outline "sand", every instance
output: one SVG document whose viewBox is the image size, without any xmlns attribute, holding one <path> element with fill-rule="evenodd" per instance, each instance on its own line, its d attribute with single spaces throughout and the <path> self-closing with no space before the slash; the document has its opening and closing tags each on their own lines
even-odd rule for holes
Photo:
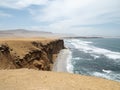
<svg viewBox="0 0 120 90">
<path fill-rule="evenodd" d="M 120 82 L 117 82 L 100 78 L 88 76 L 77 75 L 68 73 L 62 73 L 61 71 L 65 70 L 66 72 L 66 69 L 63 64 L 67 64 L 61 61 L 57 61 L 58 67 L 56 67 L 56 71 L 58 71 L 59 72 L 55 72 L 49 71 L 50 72 L 44 71 L 39 71 L 31 69 L 23 69 L 5 70 L 0 70 L 0 90 L 120 90 Z M 31 43 L 25 44 L 27 40 L 27 42 L 29 42 L 34 40 L 36 41 L 40 40 L 39 41 L 46 44 L 48 42 L 55 39 L 51 38 L 48 39 L 44 38 L 11 38 L 13 39 L 8 38 L 2 39 L 4 38 L 0 39 L 0 43 L 6 42 L 16 50 L 16 52 L 22 56 L 28 51 L 25 51 L 29 47 L 24 48 L 24 53 L 21 49 L 19 51 L 19 47 L 15 48 L 17 46 L 15 42 L 14 44 L 13 41 L 18 41 L 20 48 L 23 43 L 24 44 L 28 46 L 31 47 Z M 61 60 L 65 60 L 62 58 L 61 56 Z M 36 48 L 34 47 L 33 47 L 31 48 Z M 21 45 L 20 44 L 21 42 Z"/>
<path fill-rule="evenodd" d="M 62 51 L 58 54 L 57 58 L 54 63 L 52 71 L 59 72 L 68 72 L 67 65 L 67 61 L 69 60 L 67 60 L 69 56 L 69 49 L 65 49 L 61 50 Z"/>
<path fill-rule="evenodd" d="M 62 50 L 64 48 L 64 44 L 63 40 L 55 38 L 3 38 L 5 39 L 0 39 L 0 69 L 8 69 L 29 68 L 43 70 L 51 70 L 53 65 L 53 63 L 56 58 L 56 57 L 60 50 Z"/>
<path fill-rule="evenodd" d="M 120 83 L 118 82 L 111 81 L 99 78 L 93 77 L 91 77 L 79 75 L 70 74 L 66 73 L 62 73 L 50 72 L 42 71 L 23 69 L 19 69 L 15 70 L 1 70 L 0 73 L 0 90 L 120 90 Z"/>
<path fill-rule="evenodd" d="M 43 45 L 47 45 L 45 44 L 52 42 L 50 41 L 54 41 L 58 38 L 0 38 L 0 45 L 4 44 L 7 45 L 5 44 L 10 45 L 8 46 L 14 50 L 15 51 L 10 53 L 15 53 L 22 58 L 27 52 L 28 54 L 28 51 L 32 50 L 37 49 L 37 48 L 33 46 L 31 42 L 35 41 L 33 42 L 39 42 L 43 44 Z"/>
</svg>

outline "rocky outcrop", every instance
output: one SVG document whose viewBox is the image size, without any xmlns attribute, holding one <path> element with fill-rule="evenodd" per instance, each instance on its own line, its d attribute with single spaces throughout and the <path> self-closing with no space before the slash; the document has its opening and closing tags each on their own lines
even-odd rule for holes
<svg viewBox="0 0 120 90">
<path fill-rule="evenodd" d="M 0 48 L 0 69 L 8 69 L 9 68 L 10 69 L 15 68 L 12 62 L 12 58 L 13 59 L 10 53 L 10 47 L 9 49 L 8 45 L 2 45 L 1 43 Z"/>
<path fill-rule="evenodd" d="M 30 68 L 34 69 L 45 70 L 50 71 L 52 68 L 53 63 L 56 58 L 56 57 L 60 50 L 64 48 L 64 44 L 63 40 L 52 40 L 46 43 L 45 41 L 44 43 L 40 41 L 35 41 L 31 40 L 33 41 L 19 41 L 21 42 L 15 41 L 9 41 L 4 43 L 0 43 L 0 69 L 14 69 L 18 68 L 16 69 L 23 68 Z M 16 45 L 17 44 L 19 45 Z"/>
</svg>

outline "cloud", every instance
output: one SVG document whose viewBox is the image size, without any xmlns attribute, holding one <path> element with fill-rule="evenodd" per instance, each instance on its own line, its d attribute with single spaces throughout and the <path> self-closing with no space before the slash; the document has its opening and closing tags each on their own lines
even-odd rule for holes
<svg viewBox="0 0 120 90">
<path fill-rule="evenodd" d="M 106 31 L 100 30 L 102 25 L 103 25 L 104 28 L 101 29 L 105 29 L 111 22 L 112 24 L 116 24 L 120 23 L 120 7 L 119 5 L 120 1 L 118 0 L 82 0 L 53 0 L 45 7 L 41 9 L 41 8 L 34 10 L 31 9 L 30 12 L 32 12 L 33 19 L 39 22 L 43 22 L 50 23 L 43 27 L 42 27 L 43 30 L 47 30 L 46 29 L 50 30 L 54 32 L 65 32 L 76 33 L 85 35 L 86 34 L 101 34 Z M 107 31 L 108 31 L 109 28 L 107 28 L 106 32 Z M 42 28 L 40 27 L 37 28 L 41 29 Z M 114 27 L 113 25 L 113 27 L 112 30 Z M 107 26 L 106 25 L 107 23 Z"/>
<path fill-rule="evenodd" d="M 11 8 L 16 9 L 20 9 L 28 7 L 32 5 L 44 5 L 49 1 L 47 0 L 0 0 L 0 6 L 3 7 Z"/>
<path fill-rule="evenodd" d="M 88 33 L 98 31 L 96 30 L 100 31 L 101 25 L 102 25 L 106 27 L 110 24 L 110 25 L 115 24 L 119 24 L 120 22 L 120 0 L 0 0 L 0 6 L 2 7 L 6 7 L 16 9 L 24 9 L 28 10 L 30 15 L 31 15 L 32 20 L 34 20 L 37 24 L 36 26 L 32 26 L 33 29 L 48 30 L 55 32 L 68 32 L 68 30 L 71 32 L 82 33 L 80 32 L 86 33 L 88 30 Z M 33 8 L 30 6 L 35 5 L 39 6 L 37 8 Z M 41 23 L 45 25 L 38 26 L 38 23 L 41 24 Z M 105 28 L 101 28 L 104 29 L 106 29 Z M 106 26 L 104 25 L 108 25 Z M 114 29 L 114 26 L 113 27 Z"/>
<path fill-rule="evenodd" d="M 12 17 L 12 15 L 4 12 L 2 11 L 0 11 L 0 17 Z"/>
<path fill-rule="evenodd" d="M 58 28 L 62 25 L 72 26 L 77 25 L 91 25 L 96 24 L 113 23 L 118 23 L 120 20 L 120 10 L 119 5 L 120 1 L 118 0 L 96 0 L 98 1 L 94 0 L 54 0 L 50 2 L 45 8 L 34 10 L 31 9 L 30 12 L 32 12 L 33 18 L 38 21 L 43 22 L 48 22 L 52 25 L 49 26 L 55 25 L 54 24 L 59 26 L 58 27 Z M 53 26 L 55 27 L 57 26 Z"/>
</svg>

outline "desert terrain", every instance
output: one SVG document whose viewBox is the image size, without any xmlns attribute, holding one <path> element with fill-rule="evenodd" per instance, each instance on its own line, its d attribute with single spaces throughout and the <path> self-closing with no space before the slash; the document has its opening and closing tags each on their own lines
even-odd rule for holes
<svg viewBox="0 0 120 90">
<path fill-rule="evenodd" d="M 57 72 L 59 73 L 46 71 L 41 71 L 30 69 L 16 69 L 14 70 L 1 70 L 0 73 L 0 90 L 120 90 L 120 83 L 118 82 L 111 81 L 99 78 L 87 76 L 77 75 L 65 73 L 63 73 Z"/>
<path fill-rule="evenodd" d="M 19 34 L 18 36 L 20 37 L 15 37 L 14 35 L 18 35 L 16 34 L 15 34 L 12 36 L 10 32 L 9 33 L 5 32 L 2 32 L 2 34 L 3 36 L 0 38 L 0 90 L 68 90 L 66 89 L 71 90 L 120 90 L 120 82 L 113 81 L 99 78 L 95 77 L 79 75 L 71 74 L 70 73 L 56 72 L 52 71 L 53 65 L 60 50 L 65 49 L 63 40 L 53 36 L 54 37 L 38 37 L 40 34 L 36 37 L 30 36 L 29 37 L 24 35 L 26 37 L 24 37 Z M 3 34 L 3 33 L 8 35 L 6 36 L 4 35 Z"/>
</svg>

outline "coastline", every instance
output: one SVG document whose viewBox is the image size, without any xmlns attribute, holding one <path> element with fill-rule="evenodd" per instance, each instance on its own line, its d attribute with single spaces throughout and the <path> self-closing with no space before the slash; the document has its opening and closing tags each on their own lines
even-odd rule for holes
<svg viewBox="0 0 120 90">
<path fill-rule="evenodd" d="M 64 49 L 62 50 L 61 50 L 56 59 L 53 65 L 53 67 L 52 71 L 57 72 L 68 72 L 67 69 L 67 59 L 69 54 L 69 50 L 68 49 Z"/>
<path fill-rule="evenodd" d="M 30 67 L 28 63 L 27 66 L 28 67 L 23 67 L 23 69 L 19 68 L 13 68 L 15 69 L 8 68 L 4 70 L 0 70 L 0 90 L 41 90 L 67 90 L 65 89 L 74 90 L 119 90 L 120 88 L 120 83 L 118 82 L 113 81 L 95 77 L 89 76 L 79 75 L 67 73 L 69 68 L 68 65 L 66 68 L 67 63 L 69 63 L 68 59 L 67 61 L 67 56 L 69 56 L 68 49 L 63 49 L 63 45 L 62 47 L 60 46 L 64 44 L 61 42 L 60 44 L 59 42 L 55 43 L 53 43 L 57 40 L 54 38 L 49 39 L 47 38 L 38 38 L 34 39 L 34 38 L 29 39 L 23 38 L 25 39 L 20 38 L 18 39 L 13 38 L 15 39 L 2 39 L 1 38 L 0 43 L 7 43 L 7 45 L 11 47 L 12 45 L 12 49 L 16 51 L 18 50 L 18 52 L 16 52 L 16 55 L 22 55 L 19 57 L 23 57 L 24 54 L 25 56 L 27 52 L 28 55 L 28 49 L 31 48 L 29 49 L 33 48 L 35 50 L 40 50 L 36 46 L 32 46 L 31 41 L 33 42 L 34 40 L 37 44 L 35 45 L 39 46 L 38 44 L 42 43 L 43 47 L 45 44 L 45 48 L 41 50 L 46 50 L 47 50 L 48 54 L 48 56 L 44 52 L 42 59 L 46 59 L 45 60 L 48 66 L 51 64 L 47 62 L 46 56 L 50 58 L 49 54 L 51 54 L 51 50 L 49 53 L 50 48 L 55 49 L 55 51 L 53 50 L 55 52 L 57 52 L 59 53 L 57 59 L 56 60 L 57 53 L 52 53 L 56 56 L 53 56 L 54 61 L 53 59 L 52 65 L 54 63 L 53 67 L 53 71 L 49 70 L 51 72 L 47 72 L 47 70 L 46 68 L 45 71 L 39 71 L 43 69 L 41 69 L 33 68 L 33 66 L 30 61 Z M 10 51 L 6 52 L 6 49 L 1 51 L 5 53 L 1 54 L 5 57 L 1 57 L 5 60 L 10 60 L 8 59 L 11 55 L 8 54 L 12 51 Z M 38 67 L 43 62 L 35 62 L 35 66 L 37 63 Z M 39 54 L 33 54 L 33 56 L 37 56 Z M 10 63 L 7 63 L 4 65 L 8 65 Z M 58 50 L 56 51 L 56 47 Z M 61 51 L 59 54 L 60 49 Z M 3 63 L 0 64 L 3 65 Z M 25 63 L 21 64 L 24 65 L 24 64 Z M 25 47 L 23 48 L 20 47 Z M 24 68 L 29 68 L 27 69 Z M 17 41 L 17 45 L 16 43 Z M 5 58 L 6 56 L 7 58 Z M 20 44 L 21 43 L 23 44 Z M 64 56 L 66 57 L 63 57 Z M 33 69 L 30 69 L 31 68 Z"/>
<path fill-rule="evenodd" d="M 0 69 L 18 69 L 23 68 L 36 69 L 46 71 L 51 71 L 54 61 L 56 58 L 56 57 L 60 50 L 64 49 L 64 44 L 63 40 L 59 39 L 51 38 L 28 38 L 30 39 L 24 38 L 20 38 L 14 39 L 16 38 L 12 39 L 11 38 L 7 39 L 0 39 Z"/>
</svg>

